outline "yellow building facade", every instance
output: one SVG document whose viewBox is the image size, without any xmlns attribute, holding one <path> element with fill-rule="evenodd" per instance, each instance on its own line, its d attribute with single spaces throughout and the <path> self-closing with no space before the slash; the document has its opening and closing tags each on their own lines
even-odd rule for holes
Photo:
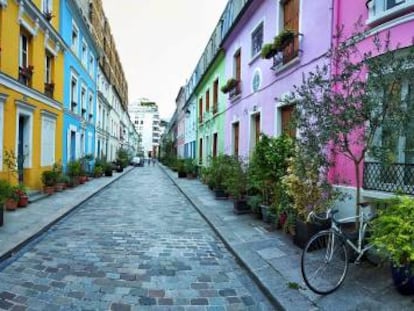
<svg viewBox="0 0 414 311">
<path fill-rule="evenodd" d="M 23 182 L 29 189 L 38 189 L 42 187 L 41 176 L 42 172 L 51 168 L 53 164 L 61 159 L 62 153 L 63 101 L 63 52 L 65 45 L 58 32 L 59 26 L 59 0 L 51 0 L 0 0 L 0 153 L 0 178 Z M 9 155 L 15 158 L 19 173 L 12 178 L 6 160 L 10 159 Z"/>
</svg>

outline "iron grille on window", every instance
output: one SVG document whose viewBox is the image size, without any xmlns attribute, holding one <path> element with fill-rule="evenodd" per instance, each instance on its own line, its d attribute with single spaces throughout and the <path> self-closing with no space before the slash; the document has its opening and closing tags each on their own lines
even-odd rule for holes
<svg viewBox="0 0 414 311">
<path fill-rule="evenodd" d="M 363 188 L 367 190 L 373 190 L 389 192 L 400 192 L 406 194 L 414 194 L 414 164 L 397 163 L 391 164 L 385 164 L 374 162 L 365 162 L 364 165 L 363 184 Z"/>
<path fill-rule="evenodd" d="M 254 31 L 252 34 L 252 57 L 259 53 L 261 50 L 263 42 L 263 24 L 260 24 Z"/>
</svg>

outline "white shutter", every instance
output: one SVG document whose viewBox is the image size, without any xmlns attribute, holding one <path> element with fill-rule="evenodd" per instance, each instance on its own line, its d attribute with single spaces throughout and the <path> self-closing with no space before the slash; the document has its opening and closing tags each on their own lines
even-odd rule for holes
<svg viewBox="0 0 414 311">
<path fill-rule="evenodd" d="M 56 127 L 56 120 L 53 118 L 45 116 L 42 117 L 41 140 L 41 166 L 48 166 L 52 165 L 55 161 L 55 143 L 56 133 L 55 135 Z"/>
</svg>

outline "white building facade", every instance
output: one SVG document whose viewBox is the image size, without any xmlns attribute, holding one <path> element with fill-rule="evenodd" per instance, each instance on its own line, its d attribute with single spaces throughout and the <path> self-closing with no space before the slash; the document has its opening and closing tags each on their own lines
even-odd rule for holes
<svg viewBox="0 0 414 311">
<path fill-rule="evenodd" d="M 156 103 L 144 98 L 142 98 L 129 104 L 128 111 L 131 119 L 135 127 L 137 133 L 140 138 L 141 142 L 139 149 L 139 153 L 143 153 L 145 157 L 157 157 L 158 155 L 160 140 L 161 133 L 160 126 L 160 118 L 159 114 L 158 107 Z"/>
</svg>

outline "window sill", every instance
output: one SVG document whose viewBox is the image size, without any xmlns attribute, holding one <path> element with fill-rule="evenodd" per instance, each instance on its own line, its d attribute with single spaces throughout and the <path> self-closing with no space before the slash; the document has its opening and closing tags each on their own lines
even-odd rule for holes
<svg viewBox="0 0 414 311">
<path fill-rule="evenodd" d="M 411 0 L 406 3 L 401 5 L 399 5 L 391 9 L 383 11 L 382 12 L 377 14 L 373 14 L 372 12 L 369 12 L 369 16 L 366 22 L 367 26 L 375 26 L 379 24 L 384 23 L 393 19 L 401 16 L 407 13 L 411 12 L 414 7 L 414 1 L 412 0 Z"/>
<path fill-rule="evenodd" d="M 299 63 L 300 63 L 301 58 L 299 55 L 297 56 L 285 64 L 277 66 L 272 65 L 271 69 L 277 74 L 289 69 L 295 66 Z"/>
<path fill-rule="evenodd" d="M 249 66 L 251 66 L 256 60 L 260 58 L 261 53 L 260 52 L 258 53 L 252 57 L 248 63 Z"/>
</svg>

